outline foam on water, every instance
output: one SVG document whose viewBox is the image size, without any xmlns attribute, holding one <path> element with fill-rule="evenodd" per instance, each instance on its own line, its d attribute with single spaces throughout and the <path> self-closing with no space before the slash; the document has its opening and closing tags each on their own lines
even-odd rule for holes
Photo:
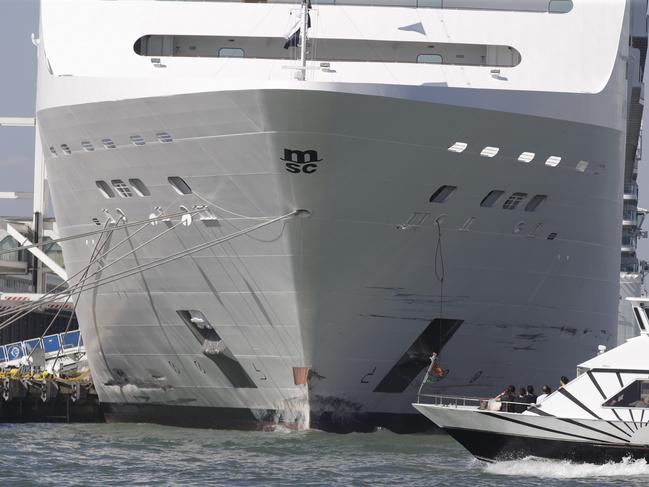
<svg viewBox="0 0 649 487">
<path fill-rule="evenodd" d="M 649 465 L 645 459 L 638 460 L 626 459 L 618 463 L 608 463 L 603 465 L 575 463 L 567 461 L 551 460 L 531 457 L 525 459 L 499 462 L 484 465 L 483 468 L 486 473 L 498 475 L 560 479 L 606 478 L 643 476 L 645 478 L 649 477 Z"/>
</svg>

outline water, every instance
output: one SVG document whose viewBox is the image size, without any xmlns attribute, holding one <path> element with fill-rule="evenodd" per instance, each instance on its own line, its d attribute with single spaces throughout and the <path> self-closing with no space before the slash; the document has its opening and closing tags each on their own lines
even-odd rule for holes
<svg viewBox="0 0 649 487">
<path fill-rule="evenodd" d="M 598 466 L 535 459 L 487 464 L 475 460 L 449 437 L 438 435 L 398 435 L 383 431 L 371 434 L 337 435 L 314 431 L 306 432 L 278 431 L 267 433 L 183 429 L 149 425 L 0 425 L 0 483 L 15 485 L 203 485 L 254 486 L 491 486 L 580 486 L 607 485 L 628 487 L 649 485 L 649 465 L 644 461 Z"/>
</svg>

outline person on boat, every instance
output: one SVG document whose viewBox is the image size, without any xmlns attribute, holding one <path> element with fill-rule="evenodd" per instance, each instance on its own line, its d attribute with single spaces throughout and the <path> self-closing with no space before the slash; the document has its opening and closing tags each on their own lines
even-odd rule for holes
<svg viewBox="0 0 649 487">
<path fill-rule="evenodd" d="M 560 379 L 560 388 L 563 387 L 564 387 L 568 384 L 570 380 L 565 376 L 562 376 Z"/>
<path fill-rule="evenodd" d="M 515 397 L 516 389 L 514 385 L 510 385 L 504 389 L 502 393 L 496 397 L 496 401 L 497 400 L 501 402 L 501 406 L 500 410 L 507 412 L 514 412 L 514 405 L 510 403 L 515 402 Z"/>
<path fill-rule="evenodd" d="M 536 400 L 536 405 L 540 404 L 550 395 L 551 391 L 550 387 L 547 384 L 543 386 L 542 390 L 543 394 L 539 395 Z"/>
<path fill-rule="evenodd" d="M 524 402 L 531 405 L 532 404 L 536 404 L 537 400 L 537 396 L 534 392 L 534 388 L 532 385 L 528 385 L 526 391 L 525 398 Z"/>
<path fill-rule="evenodd" d="M 527 409 L 526 402 L 527 404 L 526 395 L 526 388 L 524 387 L 519 388 L 519 393 L 516 399 L 517 404 L 513 405 L 515 406 L 514 408 L 515 412 L 521 413 Z"/>
</svg>

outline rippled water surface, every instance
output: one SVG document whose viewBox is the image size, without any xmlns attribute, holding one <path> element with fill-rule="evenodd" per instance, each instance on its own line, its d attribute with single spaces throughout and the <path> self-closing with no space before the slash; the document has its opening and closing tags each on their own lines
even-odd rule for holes
<svg viewBox="0 0 649 487">
<path fill-rule="evenodd" d="M 649 466 L 645 461 L 602 466 L 582 465 L 534 459 L 487 464 L 476 461 L 450 438 L 442 435 L 398 435 L 387 432 L 341 435 L 318 432 L 244 432 L 184 429 L 147 425 L 29 425 L 0 425 L 1 442 L 0 455 L 2 485 L 184 485 L 379 486 L 461 486 L 506 485 L 529 486 L 580 485 L 649 486 Z"/>
</svg>

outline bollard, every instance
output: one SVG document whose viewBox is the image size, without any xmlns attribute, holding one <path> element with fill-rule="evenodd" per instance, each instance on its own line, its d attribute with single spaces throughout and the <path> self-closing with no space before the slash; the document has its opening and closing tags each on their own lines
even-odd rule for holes
<svg viewBox="0 0 649 487">
<path fill-rule="evenodd" d="M 87 392 L 88 392 L 86 388 L 82 386 L 82 384 L 77 382 L 72 385 L 71 400 L 76 403 L 76 402 L 80 402 L 84 400 L 87 396 Z"/>
<path fill-rule="evenodd" d="M 10 401 L 14 399 L 21 399 L 25 397 L 27 393 L 27 389 L 21 380 L 17 379 L 5 378 L 3 381 L 2 393 L 2 397 L 4 401 Z"/>
<path fill-rule="evenodd" d="M 53 381 L 45 379 L 41 384 L 41 398 L 42 402 L 47 403 L 54 399 L 58 395 L 59 389 L 57 384 Z"/>
</svg>

